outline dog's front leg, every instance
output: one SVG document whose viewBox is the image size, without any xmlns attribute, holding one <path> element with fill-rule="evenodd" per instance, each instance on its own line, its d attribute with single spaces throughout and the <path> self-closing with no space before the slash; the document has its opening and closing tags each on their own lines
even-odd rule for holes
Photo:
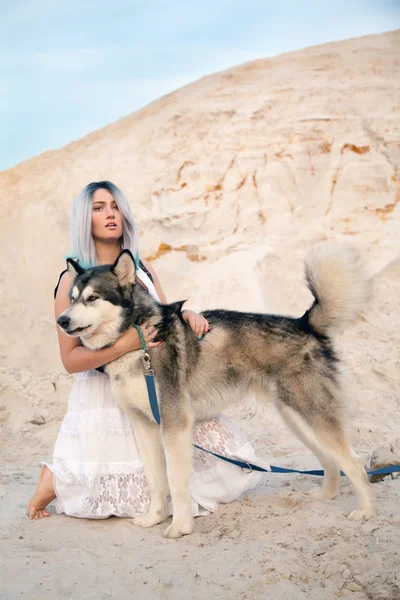
<svg viewBox="0 0 400 600">
<path fill-rule="evenodd" d="M 164 537 L 175 538 L 192 533 L 193 529 L 193 520 L 190 493 L 190 480 L 192 465 L 192 434 L 193 420 L 190 415 L 184 414 L 179 418 L 163 423 L 163 437 L 165 454 L 167 466 L 168 479 L 172 502 L 173 512 L 172 524 L 167 527 L 164 532 Z"/>
<path fill-rule="evenodd" d="M 168 507 L 169 491 L 164 452 L 162 444 L 159 425 L 152 423 L 148 418 L 138 411 L 132 411 L 132 423 L 134 433 L 140 456 L 144 465 L 145 474 L 147 478 L 150 490 L 151 497 L 149 510 L 147 514 L 140 515 L 134 518 L 133 523 L 138 526 L 143 527 L 151 527 L 166 520 L 168 516 Z"/>
</svg>

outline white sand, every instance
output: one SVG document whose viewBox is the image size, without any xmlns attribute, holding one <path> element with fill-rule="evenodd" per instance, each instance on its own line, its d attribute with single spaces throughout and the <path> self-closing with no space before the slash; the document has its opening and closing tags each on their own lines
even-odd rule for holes
<svg viewBox="0 0 400 600">
<path fill-rule="evenodd" d="M 0 225 L 9 252 L 1 267 L 3 323 L 0 417 L 2 463 L 0 553 L 0 598 L 105 598 L 326 600 L 344 598 L 383 600 L 399 599 L 399 478 L 373 484 L 381 514 L 363 525 L 344 519 L 355 506 L 354 492 L 345 478 L 338 500 L 321 502 L 311 494 L 321 483 L 317 477 L 265 475 L 261 486 L 239 501 L 219 508 L 216 514 L 197 520 L 195 534 L 177 541 L 162 539 L 162 525 L 146 532 L 133 527 L 128 520 L 87 521 L 58 516 L 30 523 L 23 510 L 36 482 L 38 460 L 49 458 L 65 408 L 71 379 L 61 371 L 52 312 L 52 292 L 68 246 L 68 209 L 74 195 L 89 181 L 110 178 L 128 193 L 142 229 L 141 254 L 153 258 L 169 300 L 188 297 L 193 309 L 220 307 L 301 315 L 311 300 L 303 282 L 302 260 L 312 245 L 326 239 L 349 240 L 362 250 L 374 280 L 374 295 L 357 324 L 339 337 L 338 346 L 347 364 L 349 384 L 349 426 L 352 444 L 366 461 L 375 447 L 392 445 L 400 453 L 399 295 L 400 101 L 398 66 L 400 62 L 400 34 L 396 32 L 312 48 L 267 60 L 259 60 L 203 79 L 164 98 L 139 111 L 60 150 L 36 157 L 0 175 L 0 192 L 7 217 Z M 261 409 L 250 402 L 247 407 L 230 411 L 261 454 L 274 464 L 302 468 L 317 467 L 317 462 L 286 429 L 272 407 Z"/>
</svg>

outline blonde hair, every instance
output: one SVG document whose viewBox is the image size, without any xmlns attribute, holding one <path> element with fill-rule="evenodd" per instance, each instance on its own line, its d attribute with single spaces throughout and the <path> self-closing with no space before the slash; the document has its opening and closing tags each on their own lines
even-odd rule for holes
<svg viewBox="0 0 400 600">
<path fill-rule="evenodd" d="M 71 250 L 67 256 L 78 261 L 83 268 L 89 268 L 97 265 L 97 258 L 95 246 L 92 234 L 92 208 L 93 196 L 96 190 L 100 189 L 104 189 L 110 192 L 122 216 L 123 230 L 121 249 L 129 249 L 135 258 L 137 266 L 139 262 L 138 243 L 138 230 L 127 199 L 121 190 L 114 184 L 108 181 L 102 181 L 89 183 L 82 191 L 75 200 L 72 207 L 70 219 L 71 243 Z"/>
</svg>

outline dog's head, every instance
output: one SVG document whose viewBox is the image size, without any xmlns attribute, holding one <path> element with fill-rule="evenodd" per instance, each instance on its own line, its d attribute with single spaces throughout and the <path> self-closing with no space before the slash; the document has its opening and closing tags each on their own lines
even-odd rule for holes
<svg viewBox="0 0 400 600">
<path fill-rule="evenodd" d="M 129 250 L 123 250 L 113 265 L 105 265 L 84 270 L 78 263 L 71 259 L 67 259 L 67 267 L 72 283 L 70 291 L 71 305 L 57 318 L 57 323 L 69 336 L 80 337 L 85 345 L 91 348 L 96 349 L 113 344 L 132 321 L 132 314 L 135 302 L 134 297 L 134 292 L 136 280 L 136 270 L 134 258 Z"/>
</svg>

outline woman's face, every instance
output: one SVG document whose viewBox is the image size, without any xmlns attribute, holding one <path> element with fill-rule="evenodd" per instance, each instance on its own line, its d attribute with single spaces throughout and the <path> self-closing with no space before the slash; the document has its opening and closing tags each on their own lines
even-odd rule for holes
<svg viewBox="0 0 400 600">
<path fill-rule="evenodd" d="M 98 189 L 93 193 L 92 210 L 92 235 L 95 240 L 104 241 L 111 241 L 121 239 L 123 231 L 122 217 L 111 193 L 104 189 Z"/>
</svg>

